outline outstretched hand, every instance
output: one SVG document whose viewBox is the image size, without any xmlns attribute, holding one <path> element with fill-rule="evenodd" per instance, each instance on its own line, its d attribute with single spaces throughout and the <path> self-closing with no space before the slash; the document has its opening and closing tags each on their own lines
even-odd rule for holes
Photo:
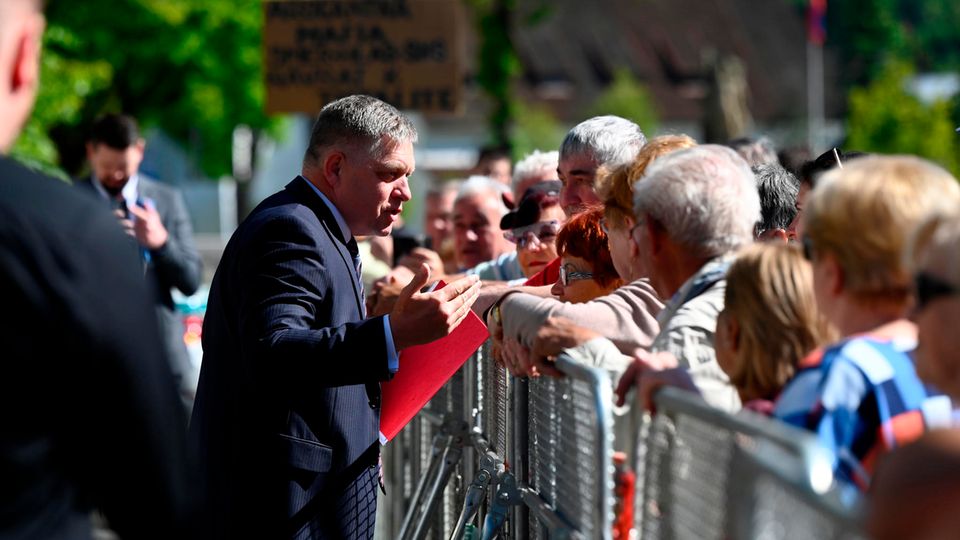
<svg viewBox="0 0 960 540">
<path fill-rule="evenodd" d="M 432 342 L 451 333 L 465 318 L 479 293 L 480 287 L 479 279 L 475 276 L 467 276 L 446 285 L 443 289 L 427 293 L 418 292 L 429 282 L 431 273 L 428 265 L 423 264 L 417 270 L 413 278 L 401 292 L 390 314 L 390 321 L 395 345 L 399 351 L 410 346 Z"/>
<path fill-rule="evenodd" d="M 617 406 L 623 406 L 626 402 L 627 395 L 634 386 L 638 387 L 638 393 L 645 409 L 653 411 L 654 407 L 653 395 L 661 386 L 673 386 L 695 391 L 698 391 L 684 368 L 677 368 L 678 362 L 675 356 L 669 352 L 650 352 L 638 348 L 634 353 L 634 361 L 630 364 L 621 377 L 615 391 L 617 398 Z"/>
</svg>

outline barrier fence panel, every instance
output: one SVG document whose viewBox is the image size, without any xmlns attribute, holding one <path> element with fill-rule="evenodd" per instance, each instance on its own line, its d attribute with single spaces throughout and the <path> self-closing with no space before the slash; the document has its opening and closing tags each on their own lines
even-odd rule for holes
<svg viewBox="0 0 960 540">
<path fill-rule="evenodd" d="M 560 378 L 541 377 L 530 379 L 528 397 L 528 418 L 517 419 L 518 423 L 528 422 L 528 482 L 521 485 L 525 502 L 530 508 L 530 538 L 610 538 L 613 520 L 612 505 L 613 483 L 613 424 L 611 383 L 606 371 L 581 365 L 562 355 L 557 362 L 557 368 L 567 376 Z"/>
<path fill-rule="evenodd" d="M 657 409 L 645 439 L 638 443 L 644 446 L 645 460 L 639 469 L 644 470 L 643 495 L 637 510 L 638 529 L 644 539 L 689 539 L 724 538 L 729 527 L 728 517 L 730 482 L 741 483 L 743 478 L 730 479 L 734 453 L 739 449 L 761 452 L 772 457 L 780 464 L 782 474 L 817 494 L 824 494 L 832 484 L 832 462 L 826 450 L 821 448 L 813 435 L 748 412 L 731 415 L 707 405 L 699 396 L 673 388 L 664 388 L 655 397 Z"/>
<path fill-rule="evenodd" d="M 733 462 L 733 473 L 737 481 L 731 493 L 731 527 L 729 537 L 760 540 L 775 539 L 802 538 L 813 540 L 858 540 L 865 539 L 853 512 L 843 507 L 837 499 L 814 493 L 809 486 L 785 474 L 777 462 L 761 452 L 753 452 L 738 448 L 735 452 Z"/>
<path fill-rule="evenodd" d="M 614 495 L 612 384 L 606 371 L 576 363 L 562 354 L 556 364 L 566 377 L 513 379 L 491 357 L 488 343 L 482 347 L 383 452 L 388 478 L 385 537 L 408 539 L 459 539 L 472 526 L 480 531 L 473 538 L 540 538 L 612 538 Z M 747 412 L 733 416 L 710 407 L 696 395 L 668 387 L 656 394 L 657 414 L 644 417 L 636 442 L 636 531 L 643 539 L 732 538 L 805 538 L 847 540 L 861 538 L 850 514 L 826 496 L 833 481 L 830 456 L 810 434 Z"/>
</svg>

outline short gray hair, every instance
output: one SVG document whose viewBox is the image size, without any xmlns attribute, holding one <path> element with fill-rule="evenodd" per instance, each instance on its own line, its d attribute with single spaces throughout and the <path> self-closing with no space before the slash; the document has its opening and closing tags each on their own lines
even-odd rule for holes
<svg viewBox="0 0 960 540">
<path fill-rule="evenodd" d="M 374 97 L 363 95 L 352 95 L 332 102 L 323 107 L 313 127 L 309 144 L 304 159 L 304 165 L 318 165 L 323 151 L 335 145 L 354 145 L 366 148 L 372 156 L 381 157 L 386 150 L 384 141 L 395 143 L 409 142 L 415 143 L 418 137 L 417 130 L 411 121 L 394 107 Z"/>
<path fill-rule="evenodd" d="M 798 213 L 796 204 L 799 191 L 799 181 L 794 175 L 778 164 L 757 165 L 751 168 L 754 174 L 761 207 L 761 219 L 757 224 L 755 230 L 755 236 L 759 236 L 767 231 L 781 229 L 786 230 Z"/>
<path fill-rule="evenodd" d="M 780 164 L 776 148 L 770 139 L 766 137 L 761 137 L 756 139 L 748 137 L 731 140 L 727 145 L 743 157 L 751 167 L 755 166 L 773 164 Z"/>
<path fill-rule="evenodd" d="M 539 150 L 535 150 L 523 158 L 515 165 L 512 177 L 512 188 L 514 189 L 525 180 L 530 177 L 537 176 L 545 171 L 549 171 L 555 175 L 558 167 L 559 155 L 559 151 L 542 152 Z"/>
<path fill-rule="evenodd" d="M 501 210 L 500 215 L 505 215 L 509 210 L 505 203 L 504 196 L 508 197 L 512 194 L 507 186 L 486 176 L 475 175 L 470 177 L 461 185 L 454 202 L 455 205 L 465 198 L 477 195 L 481 195 L 488 196 L 491 201 L 495 201 L 496 206 Z"/>
<path fill-rule="evenodd" d="M 717 145 L 702 145 L 664 155 L 652 163 L 641 180 L 634 184 L 634 213 L 638 220 L 644 214 L 660 223 L 674 242 L 689 249 L 692 256 L 709 258 L 725 254 L 753 241 L 754 227 L 760 216 L 760 203 L 753 174 L 745 161 L 730 148 Z"/>
<path fill-rule="evenodd" d="M 617 116 L 607 115 L 590 118 L 580 123 L 569 131 L 562 142 L 559 152 L 559 156 L 561 160 L 574 155 L 588 155 L 600 166 L 615 168 L 632 162 L 646 142 L 646 138 L 639 126 L 633 122 Z"/>
</svg>

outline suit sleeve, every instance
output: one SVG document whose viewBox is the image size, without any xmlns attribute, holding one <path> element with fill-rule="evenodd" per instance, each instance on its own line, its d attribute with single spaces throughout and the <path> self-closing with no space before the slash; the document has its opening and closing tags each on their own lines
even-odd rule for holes
<svg viewBox="0 0 960 540">
<path fill-rule="evenodd" d="M 326 241 L 323 230 L 312 233 L 294 218 L 288 216 L 269 223 L 241 262 L 242 290 L 240 323 L 245 350 L 252 351 L 255 369 L 264 377 L 281 377 L 280 383 L 305 380 L 324 386 L 362 384 L 389 379 L 384 317 L 361 320 L 355 306 L 351 278 L 344 270 L 344 263 L 335 246 Z M 334 313 L 352 313 L 356 317 L 342 317 Z M 350 306 L 337 305 L 337 302 L 349 302 Z"/>
<path fill-rule="evenodd" d="M 167 218 L 164 226 L 168 232 L 168 238 L 166 244 L 157 250 L 150 252 L 159 279 L 169 288 L 176 288 L 186 295 L 194 294 L 200 285 L 202 270 L 201 259 L 194 242 L 192 228 L 187 210 L 181 194 L 174 189 L 165 193 L 167 200 Z"/>
</svg>

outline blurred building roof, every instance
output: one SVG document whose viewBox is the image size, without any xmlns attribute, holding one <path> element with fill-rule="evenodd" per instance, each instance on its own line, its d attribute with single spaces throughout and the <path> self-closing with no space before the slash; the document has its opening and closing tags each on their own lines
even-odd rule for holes
<svg viewBox="0 0 960 540">
<path fill-rule="evenodd" d="M 513 39 L 523 66 L 523 92 L 527 98 L 550 104 L 560 118 L 577 120 L 611 80 L 617 68 L 626 68 L 651 91 L 663 120 L 696 121 L 703 119 L 703 105 L 710 86 L 709 56 L 734 54 L 746 64 L 750 109 L 755 119 L 765 124 L 804 116 L 806 111 L 806 38 L 803 12 L 786 0 L 557 0 L 518 0 Z M 827 116 L 837 116 L 842 106 L 842 97 L 825 84 Z M 835 64 L 827 54 L 825 69 L 826 81 L 835 80 Z M 538 8 L 547 14 L 535 23 L 525 19 Z"/>
</svg>

